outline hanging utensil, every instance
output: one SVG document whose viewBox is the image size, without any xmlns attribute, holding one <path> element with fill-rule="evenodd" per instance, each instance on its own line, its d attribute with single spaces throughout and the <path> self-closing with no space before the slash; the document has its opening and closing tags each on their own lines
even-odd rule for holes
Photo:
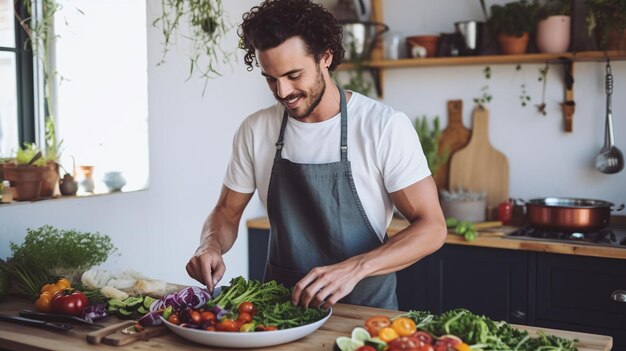
<svg viewBox="0 0 626 351">
<path fill-rule="evenodd" d="M 606 106 L 605 138 L 603 147 L 595 159 L 595 166 L 600 171 L 607 174 L 614 174 L 620 172 L 624 167 L 624 160 L 622 152 L 614 145 L 614 138 L 612 116 L 612 102 L 611 98 L 613 89 L 613 76 L 612 74 L 609 60 L 607 58 L 606 73 L 606 95 L 607 93 Z"/>
</svg>

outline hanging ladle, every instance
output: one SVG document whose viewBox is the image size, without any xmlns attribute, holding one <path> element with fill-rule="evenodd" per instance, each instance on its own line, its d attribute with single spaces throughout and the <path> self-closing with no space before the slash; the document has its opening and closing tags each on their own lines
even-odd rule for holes
<svg viewBox="0 0 626 351">
<path fill-rule="evenodd" d="M 595 167 L 601 172 L 608 174 L 614 174 L 620 172 L 624 167 L 624 160 L 622 152 L 615 146 L 614 141 L 612 114 L 612 108 L 611 97 L 613 89 L 613 76 L 611 72 L 610 62 L 607 59 L 606 72 L 606 93 L 607 97 L 606 102 L 606 113 L 605 136 L 604 145 L 595 159 Z"/>
</svg>

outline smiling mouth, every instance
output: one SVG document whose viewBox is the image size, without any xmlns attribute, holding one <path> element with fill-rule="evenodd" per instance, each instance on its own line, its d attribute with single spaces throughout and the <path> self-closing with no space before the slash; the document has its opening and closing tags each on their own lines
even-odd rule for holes
<svg viewBox="0 0 626 351">
<path fill-rule="evenodd" d="M 283 99 L 281 99 L 283 103 L 286 107 L 290 109 L 294 109 L 298 104 L 302 97 L 303 96 L 290 96 L 290 97 Z"/>
</svg>

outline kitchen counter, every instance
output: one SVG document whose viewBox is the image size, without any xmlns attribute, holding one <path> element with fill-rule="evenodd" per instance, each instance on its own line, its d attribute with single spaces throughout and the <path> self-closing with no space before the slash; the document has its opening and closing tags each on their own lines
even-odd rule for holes
<svg viewBox="0 0 626 351">
<path fill-rule="evenodd" d="M 517 228 L 509 226 L 501 226 L 503 227 L 480 230 L 476 240 L 469 242 L 465 240 L 461 236 L 453 234 L 449 234 L 446 240 L 446 244 L 475 246 L 506 249 L 532 251 L 574 255 L 600 257 L 622 259 L 626 259 L 626 246 L 618 247 L 605 246 L 590 244 L 582 244 L 575 242 L 568 242 L 518 238 L 507 238 L 506 234 L 513 232 Z M 270 230 L 268 218 L 255 218 L 247 221 L 247 228 L 252 229 Z M 408 226 L 408 221 L 394 217 L 388 229 L 388 234 L 392 236 Z"/>
<path fill-rule="evenodd" d="M 173 350 L 177 349 L 196 350 L 207 350 L 216 349 L 188 341 L 170 332 L 147 340 L 141 340 L 125 346 L 92 345 L 87 343 L 85 335 L 96 328 L 76 324 L 72 330 L 65 332 L 59 332 L 0 321 L 0 344 L 2 349 L 15 350 L 100 350 L 104 349 L 117 350 Z M 297 341 L 277 346 L 271 346 L 264 349 L 281 351 L 310 350 L 332 350 L 335 339 L 339 336 L 349 336 L 353 328 L 364 325 L 364 321 L 368 318 L 375 315 L 384 315 L 392 317 L 401 312 L 397 311 L 343 304 L 337 304 L 333 309 L 333 314 L 322 327 L 310 335 Z M 538 329 L 562 337 L 579 340 L 577 346 L 579 351 L 610 351 L 613 345 L 613 339 L 608 336 L 516 325 L 517 328 L 527 330 L 533 337 Z M 26 300 L 11 297 L 4 302 L 0 304 L 0 313 L 17 315 L 18 311 L 26 307 L 32 307 L 32 303 Z M 113 324 L 119 322 L 115 317 L 111 317 L 100 324 Z"/>
</svg>

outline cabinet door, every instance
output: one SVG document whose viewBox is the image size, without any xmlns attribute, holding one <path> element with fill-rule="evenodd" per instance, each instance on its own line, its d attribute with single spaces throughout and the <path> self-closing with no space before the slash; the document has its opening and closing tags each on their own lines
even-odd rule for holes
<svg viewBox="0 0 626 351">
<path fill-rule="evenodd" d="M 615 349 L 626 350 L 626 303 L 615 301 L 611 297 L 614 291 L 626 290 L 626 260 L 554 254 L 544 254 L 537 254 L 537 290 L 536 295 L 537 307 L 536 314 L 538 326 L 557 326 L 561 324 L 567 324 L 568 329 L 610 335 L 614 338 Z"/>
<path fill-rule="evenodd" d="M 431 312 L 439 313 L 458 308 L 465 308 L 476 314 L 484 315 L 495 320 L 504 320 L 511 323 L 522 324 L 530 324 L 534 322 L 529 314 L 528 292 L 529 288 L 528 261 L 528 252 L 510 250 L 447 244 L 434 256 L 432 266 L 429 270 L 429 280 L 433 288 L 430 293 Z"/>
</svg>

